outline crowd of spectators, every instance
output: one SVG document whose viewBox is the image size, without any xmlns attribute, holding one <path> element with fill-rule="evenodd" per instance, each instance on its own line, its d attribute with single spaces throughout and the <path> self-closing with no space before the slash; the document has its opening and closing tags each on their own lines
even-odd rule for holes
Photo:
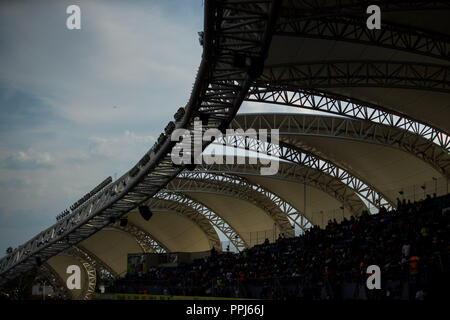
<svg viewBox="0 0 450 320">
<path fill-rule="evenodd" d="M 442 210 L 450 206 L 450 197 L 431 198 L 429 195 L 426 200 L 416 203 L 399 201 L 397 209 L 392 211 L 381 210 L 378 214 L 370 215 L 365 211 L 360 217 L 352 217 L 341 222 L 330 221 L 324 229 L 313 227 L 299 237 L 285 238 L 282 234 L 275 243 L 266 242 L 238 253 L 212 251 L 210 256 L 174 267 L 162 267 L 150 268 L 147 273 L 117 280 L 107 291 L 112 292 L 233 297 L 279 299 L 347 299 L 352 298 L 375 299 L 397 299 L 422 300 L 443 298 L 448 284 L 449 264 L 448 258 L 449 246 L 450 211 Z M 381 289 L 368 290 L 366 286 L 368 276 L 366 272 L 368 265 L 376 265 L 380 267 L 382 284 Z"/>
</svg>

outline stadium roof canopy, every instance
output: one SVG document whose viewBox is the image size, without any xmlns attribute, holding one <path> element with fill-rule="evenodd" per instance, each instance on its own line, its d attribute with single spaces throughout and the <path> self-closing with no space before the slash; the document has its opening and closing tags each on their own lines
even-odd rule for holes
<svg viewBox="0 0 450 320">
<path fill-rule="evenodd" d="M 185 108 L 179 110 L 158 141 L 137 165 L 62 221 L 43 232 L 0 261 L 1 282 L 11 279 L 41 262 L 57 287 L 66 280 L 62 265 L 76 260 L 86 271 L 83 281 L 93 286 L 92 268 L 116 276 L 126 272 L 125 255 L 130 252 L 202 251 L 220 247 L 220 239 L 227 238 L 232 246 L 241 249 L 282 233 L 289 236 L 302 232 L 312 225 L 323 226 L 330 219 L 337 219 L 386 206 L 395 208 L 397 196 L 409 200 L 419 200 L 427 193 L 448 194 L 450 138 L 450 5 L 448 1 L 384 0 L 213 1 L 205 1 L 205 26 L 201 38 L 204 52 L 191 97 Z M 174 165 L 168 156 L 174 146 L 167 138 L 175 128 L 192 129 L 194 119 L 202 120 L 206 128 L 280 129 L 280 144 L 262 144 L 250 138 L 238 137 L 213 142 L 219 144 L 227 142 L 244 150 L 278 156 L 281 160 L 278 174 L 261 177 L 259 164 L 222 164 L 200 165 L 194 170 Z M 273 113 L 236 115 L 243 101 L 292 106 L 292 114 Z M 366 25 L 368 5 L 378 5 L 381 10 L 381 30 L 369 30 Z M 149 221 L 143 220 L 135 208 L 144 202 L 150 207 L 154 215 Z M 122 228 L 115 219 L 128 215 L 128 225 Z M 90 296 L 88 289 L 71 295 L 76 298 Z"/>
<path fill-rule="evenodd" d="M 276 89 L 294 92 L 319 92 L 323 95 L 377 108 L 398 116 L 418 121 L 445 132 L 449 132 L 450 124 L 448 113 L 450 105 L 449 92 L 450 88 L 449 67 L 450 60 L 449 35 L 449 1 L 382 1 L 324 0 L 322 1 L 283 1 L 279 12 L 263 74 L 255 83 L 254 87 Z M 381 10 L 381 30 L 369 30 L 366 25 L 367 18 L 366 9 L 370 4 L 378 4 Z"/>
</svg>

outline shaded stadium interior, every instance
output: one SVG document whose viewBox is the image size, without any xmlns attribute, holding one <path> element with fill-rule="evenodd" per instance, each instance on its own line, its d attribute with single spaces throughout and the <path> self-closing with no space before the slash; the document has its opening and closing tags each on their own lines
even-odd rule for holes
<svg viewBox="0 0 450 320">
<path fill-rule="evenodd" d="M 301 235 L 312 226 L 325 227 L 329 221 L 359 216 L 365 211 L 376 214 L 381 208 L 396 209 L 398 198 L 413 202 L 425 199 L 427 194 L 439 196 L 447 195 L 450 176 L 450 111 L 450 5 L 445 1 L 370 1 L 382 7 L 382 30 L 369 30 L 366 26 L 366 1 L 324 1 L 222 1 L 205 1 L 205 27 L 226 29 L 229 24 L 242 23 L 249 33 L 261 33 L 260 27 L 249 22 L 257 12 L 266 10 L 269 23 L 264 34 L 269 40 L 262 70 L 247 88 L 243 101 L 250 104 L 269 104 L 274 112 L 237 114 L 226 125 L 233 129 L 279 129 L 279 145 L 261 144 L 243 137 L 235 137 L 231 146 L 246 151 L 280 157 L 280 166 L 276 175 L 260 176 L 261 164 L 239 164 L 204 164 L 184 170 L 143 203 L 149 207 L 153 215 L 148 221 L 142 218 L 136 206 L 121 216 L 128 218 L 128 223 L 121 226 L 118 219 L 111 220 L 108 225 L 49 258 L 42 266 L 50 276 L 55 287 L 63 287 L 68 277 L 64 267 L 74 263 L 83 269 L 83 289 L 64 293 L 66 298 L 77 299 L 89 298 L 95 288 L 96 274 L 107 274 L 117 278 L 127 272 L 127 253 L 199 252 L 224 249 L 229 245 L 235 252 L 263 243 L 266 238 L 273 243 L 281 233 L 288 237 Z M 217 32 L 211 33 L 217 46 L 234 41 L 245 34 L 227 35 Z M 290 106 L 292 113 L 277 112 L 278 106 Z"/>
</svg>

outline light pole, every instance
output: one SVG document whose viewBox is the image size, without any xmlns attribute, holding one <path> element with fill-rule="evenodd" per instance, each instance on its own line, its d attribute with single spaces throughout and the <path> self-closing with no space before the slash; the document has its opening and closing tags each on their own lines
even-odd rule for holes
<svg viewBox="0 0 450 320">
<path fill-rule="evenodd" d="M 306 175 L 304 178 L 304 211 L 303 213 L 305 217 L 306 215 Z"/>
<path fill-rule="evenodd" d="M 321 228 L 324 228 L 324 214 L 323 210 L 320 211 L 321 215 L 321 219 L 322 221 Z"/>
<path fill-rule="evenodd" d="M 424 193 L 424 200 L 426 197 L 426 185 L 425 184 L 420 187 L 423 189 Z"/>
<path fill-rule="evenodd" d="M 434 179 L 435 185 L 435 191 L 434 195 L 436 198 L 437 194 L 437 178 L 436 177 L 432 177 L 433 181 Z"/>
</svg>

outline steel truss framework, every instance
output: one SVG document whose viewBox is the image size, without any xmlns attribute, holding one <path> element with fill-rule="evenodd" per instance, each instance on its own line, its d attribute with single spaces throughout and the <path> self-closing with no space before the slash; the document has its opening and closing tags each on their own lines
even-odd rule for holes
<svg viewBox="0 0 450 320">
<path fill-rule="evenodd" d="M 147 203 L 152 210 L 161 211 L 169 213 L 177 213 L 189 219 L 190 220 L 201 229 L 207 238 L 211 248 L 215 247 L 217 251 L 221 249 L 221 244 L 217 233 L 210 222 L 211 221 L 200 212 L 195 210 L 190 206 L 184 203 L 179 203 L 170 199 L 160 197 L 156 196 L 148 201 Z"/>
<path fill-rule="evenodd" d="M 303 180 L 309 183 L 314 182 L 314 186 L 336 198 L 339 202 L 347 202 L 339 190 L 345 190 L 344 185 L 354 191 L 353 192 L 376 208 L 384 207 L 389 210 L 393 208 L 394 202 L 388 199 L 382 192 L 363 180 L 342 168 L 332 162 L 310 153 L 297 147 L 284 144 L 275 144 L 268 142 L 263 143 L 257 139 L 251 137 L 235 135 L 233 136 L 223 136 L 217 139 L 214 143 L 224 146 L 229 146 L 278 158 L 303 167 L 314 169 L 303 172 Z M 332 179 L 325 184 L 319 182 L 323 180 L 320 175 L 327 175 Z M 295 172 L 299 171 L 295 169 L 284 170 Z M 330 188 L 330 184 L 334 184 L 335 188 Z"/>
<path fill-rule="evenodd" d="M 266 177 L 270 178 L 305 184 L 322 191 L 344 205 L 353 214 L 358 215 L 367 208 L 360 198 L 356 195 L 354 191 L 346 185 L 334 178 L 320 171 L 290 163 L 280 163 L 279 169 L 276 175 Z M 203 165 L 197 169 L 202 170 L 211 174 L 218 174 L 225 173 L 232 176 L 260 176 L 260 164 L 252 164 L 247 163 L 243 164 L 223 164 Z M 300 215 L 305 216 L 303 212 Z M 271 193 L 273 191 L 265 191 Z"/>
<path fill-rule="evenodd" d="M 285 15 L 287 10 L 291 13 L 294 12 L 299 15 L 314 16 L 328 14 L 335 14 L 344 12 L 348 13 L 361 14 L 370 5 L 375 5 L 382 6 L 384 12 L 423 10 L 431 9 L 435 10 L 450 9 L 450 3 L 446 0 L 434 0 L 430 1 L 426 0 L 324 0 L 287 0 L 286 2 L 287 6 L 281 7 L 280 12 L 281 16 Z"/>
<path fill-rule="evenodd" d="M 248 201 L 261 209 L 272 219 L 273 219 L 279 230 L 293 236 L 293 231 L 288 219 L 279 208 L 277 208 L 265 197 L 256 193 L 250 188 L 224 182 L 221 183 L 211 180 L 180 179 L 176 178 L 168 184 L 167 188 L 171 190 L 175 190 L 182 193 L 188 192 L 195 193 L 205 193 L 217 195 L 233 197 L 233 198 Z M 267 207 L 268 202 L 271 208 Z M 262 203 L 263 200 L 266 203 Z"/>
<path fill-rule="evenodd" d="M 212 128 L 225 129 L 234 117 L 254 80 L 260 77 L 282 1 L 255 0 L 241 1 L 210 0 L 205 2 L 205 27 L 201 40 L 203 47 L 203 55 L 190 98 L 185 108 L 180 108 L 175 117 L 175 122 L 170 122 L 153 147 L 131 170 L 74 211 L 64 219 L 44 231 L 0 260 L 0 285 L 18 276 L 37 265 L 36 256 L 44 261 L 82 241 L 109 224 L 111 218 L 121 217 L 156 194 L 185 168 L 174 165 L 168 155 L 175 144 L 167 138 L 175 128 L 193 129 L 193 120 L 197 117 L 204 120 L 204 130 Z M 308 87 L 347 86 L 395 87 L 448 92 L 449 87 L 448 68 L 434 65 L 371 61 L 355 64 L 351 62 L 332 62 L 307 66 L 295 66 L 296 70 L 293 74 L 300 76 L 299 83 Z M 368 4 L 382 3 L 391 10 L 448 7 L 448 3 L 444 1 L 411 1 L 380 1 Z M 353 9 L 363 2 L 351 0 L 346 1 L 334 0 L 326 10 Z M 323 3 L 318 0 L 307 1 L 303 0 L 296 3 L 295 7 L 305 14 L 301 4 L 318 14 Z M 262 77 L 264 85 L 270 81 Z M 204 149 L 210 142 L 203 142 Z M 332 76 L 326 80 L 322 76 Z"/>
<path fill-rule="evenodd" d="M 450 60 L 450 39 L 447 35 L 432 33 L 414 28 L 383 22 L 380 30 L 372 30 L 368 29 L 366 23 L 367 17 L 362 17 L 338 15 L 319 16 L 291 15 L 287 13 L 277 21 L 277 25 L 275 31 L 276 35 L 335 40 L 344 41 L 366 45 L 378 46 L 432 57 L 448 61 Z"/>
<path fill-rule="evenodd" d="M 193 172 L 186 171 L 167 185 L 167 189 L 174 190 L 178 192 L 198 192 L 215 194 L 225 196 L 230 196 L 234 198 L 244 200 L 249 202 L 260 208 L 274 220 L 278 228 L 288 236 L 293 236 L 294 232 L 293 227 L 297 226 L 303 233 L 312 226 L 307 218 L 299 211 L 279 196 L 256 184 L 250 183 L 247 179 L 229 174 L 222 174 L 227 171 L 212 171 L 201 166 Z"/>
<path fill-rule="evenodd" d="M 355 60 L 343 61 L 338 61 L 312 62 L 297 64 L 292 64 L 265 66 L 264 73 L 255 83 L 256 86 L 265 86 L 269 84 L 273 86 L 293 86 L 305 89 L 324 88 L 351 87 L 375 87 L 409 89 L 430 91 L 448 93 L 450 92 L 450 66 L 423 63 L 407 62 L 381 61 L 365 61 Z"/>
<path fill-rule="evenodd" d="M 174 191 L 169 190 L 165 190 L 158 193 L 153 199 L 161 199 L 165 200 L 170 201 L 175 205 L 180 205 L 181 207 L 178 211 L 184 211 L 187 205 L 188 206 L 197 212 L 205 217 L 212 225 L 220 230 L 235 247 L 237 249 L 240 251 L 248 246 L 244 239 L 240 236 L 238 232 L 230 226 L 228 222 L 210 208 L 204 204 L 200 202 L 195 200 L 184 194 Z"/>
<path fill-rule="evenodd" d="M 155 239 L 153 235 L 151 235 L 147 232 L 129 221 L 125 227 L 114 226 L 116 229 L 121 230 L 133 236 L 139 245 L 142 249 L 144 253 L 164 253 L 169 251 L 165 245 L 162 242 Z"/>
<path fill-rule="evenodd" d="M 83 286 L 81 290 L 82 290 L 80 297 L 81 300 L 89 300 L 95 291 L 97 278 L 95 265 L 95 259 L 91 257 L 83 250 L 75 246 L 65 252 L 66 254 L 71 256 L 78 260 L 85 269 L 88 283 L 86 287 Z"/>
<path fill-rule="evenodd" d="M 190 98 L 185 108 L 179 110 L 175 117 L 176 122 L 170 122 L 156 143 L 137 165 L 116 181 L 112 183 L 65 218 L 41 233 L 0 260 L 0 284 L 16 277 L 27 271 L 37 264 L 35 257 L 39 257 L 44 262 L 53 256 L 71 247 L 109 224 L 111 219 L 120 217 L 150 198 L 181 172 L 183 168 L 173 164 L 168 155 L 175 144 L 167 138 L 173 130 L 179 128 L 193 129 L 193 119 L 206 111 L 212 116 L 203 128 L 225 128 L 237 112 L 253 80 L 259 76 L 267 53 L 279 7 L 279 1 L 248 1 L 228 3 L 228 1 L 205 1 L 205 24 L 202 39 L 203 55 Z M 218 103 L 227 107 L 215 110 L 214 105 Z M 210 143 L 204 142 L 203 149 Z"/>
<path fill-rule="evenodd" d="M 49 282 L 53 289 L 60 297 L 61 298 L 67 300 L 67 299 L 71 299 L 73 297 L 66 285 L 66 284 L 57 272 L 47 263 L 43 263 L 39 269 L 39 274 L 49 281 Z"/>
<path fill-rule="evenodd" d="M 109 267 L 110 266 L 99 257 L 85 247 L 79 244 L 71 248 L 66 252 L 72 252 L 72 254 L 77 254 L 83 257 L 87 261 L 95 268 L 98 275 L 107 275 L 111 278 L 114 278 L 118 276 L 118 274 L 116 271 Z"/>
<path fill-rule="evenodd" d="M 251 128 L 256 130 L 261 129 L 280 129 L 280 141 L 289 145 L 302 148 L 302 143 L 294 136 L 314 136 L 334 138 L 376 144 L 397 149 L 408 153 L 422 160 L 431 166 L 443 175 L 449 178 L 450 163 L 450 157 L 449 153 L 433 143 L 407 131 L 401 130 L 388 126 L 367 121 L 353 119 L 302 114 L 298 115 L 286 114 L 261 114 L 257 115 L 243 115 L 233 120 L 232 125 L 235 128 L 240 128 L 244 130 Z M 339 164 L 344 168 L 346 166 Z"/>
<path fill-rule="evenodd" d="M 355 99 L 328 93 L 291 88 L 279 88 L 275 86 L 269 86 L 264 88 L 254 87 L 250 91 L 246 100 L 252 102 L 268 103 L 296 107 L 330 113 L 356 119 L 363 120 L 385 125 L 412 133 L 435 144 L 450 154 L 450 136 L 443 131 L 434 127 L 398 113 L 392 113 L 386 110 L 381 105 L 375 105 Z"/>
</svg>

